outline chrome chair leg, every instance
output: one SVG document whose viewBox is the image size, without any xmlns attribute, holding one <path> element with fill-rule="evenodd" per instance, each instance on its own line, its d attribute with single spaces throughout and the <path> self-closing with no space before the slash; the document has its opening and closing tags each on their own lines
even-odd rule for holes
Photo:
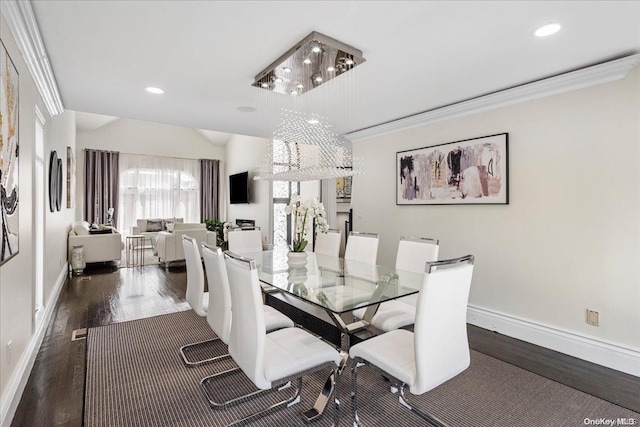
<svg viewBox="0 0 640 427">
<path fill-rule="evenodd" d="M 196 367 L 219 360 L 224 358 L 231 357 L 228 353 L 208 359 L 200 360 L 193 362 L 189 361 L 185 353 L 186 349 L 196 346 L 210 342 L 220 341 L 220 338 L 216 338 L 207 340 L 182 346 L 179 351 L 183 361 L 186 366 L 191 368 Z"/>
<path fill-rule="evenodd" d="M 405 389 L 405 384 L 402 384 L 399 388 L 400 393 L 398 398 L 400 403 L 422 418 L 430 424 L 435 427 L 448 427 L 441 420 L 434 416 L 421 411 L 411 404 L 408 400 L 404 393 Z"/>
<path fill-rule="evenodd" d="M 210 406 L 215 409 L 219 409 L 238 402 L 239 401 L 253 396 L 264 392 L 269 391 L 260 389 L 253 392 L 242 395 L 226 401 L 220 402 L 215 401 L 213 396 L 209 392 L 207 386 L 208 383 L 213 381 L 218 378 L 224 376 L 231 374 L 242 370 L 238 367 L 223 371 L 210 376 L 203 378 L 200 383 L 203 391 L 208 401 Z"/>
<path fill-rule="evenodd" d="M 296 403 L 300 400 L 300 394 L 302 386 L 302 377 L 297 378 L 297 385 L 295 393 L 291 398 L 282 401 L 274 404 L 260 411 L 254 413 L 246 417 L 236 421 L 228 425 L 228 427 L 242 425 L 255 418 L 266 414 L 282 407 L 287 407 L 291 406 Z M 259 390 L 259 392 L 270 391 L 274 389 L 270 389 L 268 390 Z M 257 393 L 253 393 L 248 396 L 256 394 Z"/>
</svg>

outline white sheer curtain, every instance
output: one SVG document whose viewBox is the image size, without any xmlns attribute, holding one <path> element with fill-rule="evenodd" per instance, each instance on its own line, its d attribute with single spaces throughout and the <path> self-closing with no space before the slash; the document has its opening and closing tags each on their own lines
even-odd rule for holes
<svg viewBox="0 0 640 427">
<path fill-rule="evenodd" d="M 120 189 L 118 223 L 120 229 L 125 233 L 129 232 L 131 226 L 136 225 L 137 219 L 154 218 L 184 218 L 184 222 L 200 222 L 200 199 L 199 192 L 200 170 L 199 160 L 194 160 L 166 157 L 126 154 L 120 153 Z"/>
</svg>

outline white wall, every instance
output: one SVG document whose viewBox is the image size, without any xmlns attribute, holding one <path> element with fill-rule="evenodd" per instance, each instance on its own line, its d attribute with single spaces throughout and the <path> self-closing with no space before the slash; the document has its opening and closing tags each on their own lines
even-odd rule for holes
<svg viewBox="0 0 640 427">
<path fill-rule="evenodd" d="M 195 159 L 221 159 L 221 169 L 224 169 L 225 146 L 213 144 L 205 137 L 195 129 L 151 122 L 120 118 L 94 130 L 86 132 L 77 131 L 77 169 L 78 173 L 76 203 L 76 218 L 79 220 L 83 218 L 83 201 L 84 183 L 83 179 L 84 163 L 84 149 L 95 149 L 115 151 L 126 153 Z"/>
<path fill-rule="evenodd" d="M 640 350 L 640 143 L 640 66 L 623 80 L 527 102 L 504 108 L 355 142 L 354 155 L 363 159 L 366 175 L 353 177 L 353 202 L 355 230 L 381 233 L 379 263 L 394 263 L 398 239 L 402 234 L 440 238 L 442 259 L 471 253 L 477 257 L 470 299 L 471 305 L 516 317 L 636 351 Z M 395 152 L 493 134 L 509 132 L 509 206 L 399 206 L 395 205 Z M 601 316 L 599 327 L 586 325 L 586 308 L 598 310 Z"/>
<path fill-rule="evenodd" d="M 249 204 L 229 204 L 228 194 L 224 196 L 227 210 L 226 220 L 233 222 L 237 219 L 250 219 L 256 221 L 256 226 L 260 227 L 264 241 L 271 242 L 271 215 L 270 210 L 271 202 L 271 187 L 270 182 L 253 180 L 255 170 L 259 167 L 264 158 L 269 146 L 269 140 L 261 138 L 239 135 L 233 135 L 228 142 L 226 148 L 226 173 L 222 179 L 225 189 L 229 187 L 228 177 L 233 174 L 248 171 L 251 189 Z"/>
<path fill-rule="evenodd" d="M 34 202 L 35 122 L 35 106 L 45 115 L 47 111 L 4 19 L 0 17 L 0 36 L 20 75 L 19 136 L 20 151 L 19 162 L 19 253 L 0 267 L 0 401 L 1 405 L 0 424 L 7 421 L 4 417 L 12 415 L 33 362 L 31 358 L 37 351 L 43 329 L 37 330 L 34 319 L 34 237 L 33 233 L 35 217 L 33 210 Z M 57 294 L 52 292 L 64 280 L 66 269 L 66 237 L 74 216 L 73 209 L 66 209 L 66 186 L 63 185 L 63 203 L 61 212 L 50 213 L 46 202 L 45 228 L 44 303 L 46 311 L 53 308 Z M 56 150 L 63 160 L 63 174 L 66 178 L 66 147 L 70 145 L 75 151 L 75 114 L 71 111 L 47 120 L 44 133 L 46 173 L 48 177 L 48 160 L 52 150 Z M 7 344 L 10 340 L 12 344 L 9 358 Z M 48 198 L 48 189 L 44 193 Z"/>
</svg>

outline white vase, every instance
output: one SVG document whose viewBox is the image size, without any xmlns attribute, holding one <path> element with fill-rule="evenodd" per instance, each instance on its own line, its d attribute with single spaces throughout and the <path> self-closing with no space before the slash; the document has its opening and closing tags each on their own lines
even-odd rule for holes
<svg viewBox="0 0 640 427">
<path fill-rule="evenodd" d="M 290 268 L 302 267 L 306 266 L 307 260 L 307 252 L 303 251 L 304 252 L 296 252 L 290 251 L 287 255 L 288 259 L 287 263 Z"/>
</svg>

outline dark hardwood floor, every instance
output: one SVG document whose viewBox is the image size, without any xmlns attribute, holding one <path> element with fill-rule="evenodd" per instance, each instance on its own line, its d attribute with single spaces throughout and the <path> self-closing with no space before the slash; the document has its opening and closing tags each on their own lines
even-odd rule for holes
<svg viewBox="0 0 640 427">
<path fill-rule="evenodd" d="M 115 265 L 93 265 L 88 268 L 85 275 L 69 279 L 62 291 L 11 426 L 81 426 L 83 421 L 86 351 L 85 340 L 71 341 L 72 330 L 99 326 L 179 311 L 190 308 L 185 300 L 186 276 L 184 266 L 171 267 L 168 271 L 157 265 L 119 270 Z M 469 341 L 473 349 L 640 413 L 640 379 L 575 358 L 473 326 L 469 326 Z"/>
</svg>

